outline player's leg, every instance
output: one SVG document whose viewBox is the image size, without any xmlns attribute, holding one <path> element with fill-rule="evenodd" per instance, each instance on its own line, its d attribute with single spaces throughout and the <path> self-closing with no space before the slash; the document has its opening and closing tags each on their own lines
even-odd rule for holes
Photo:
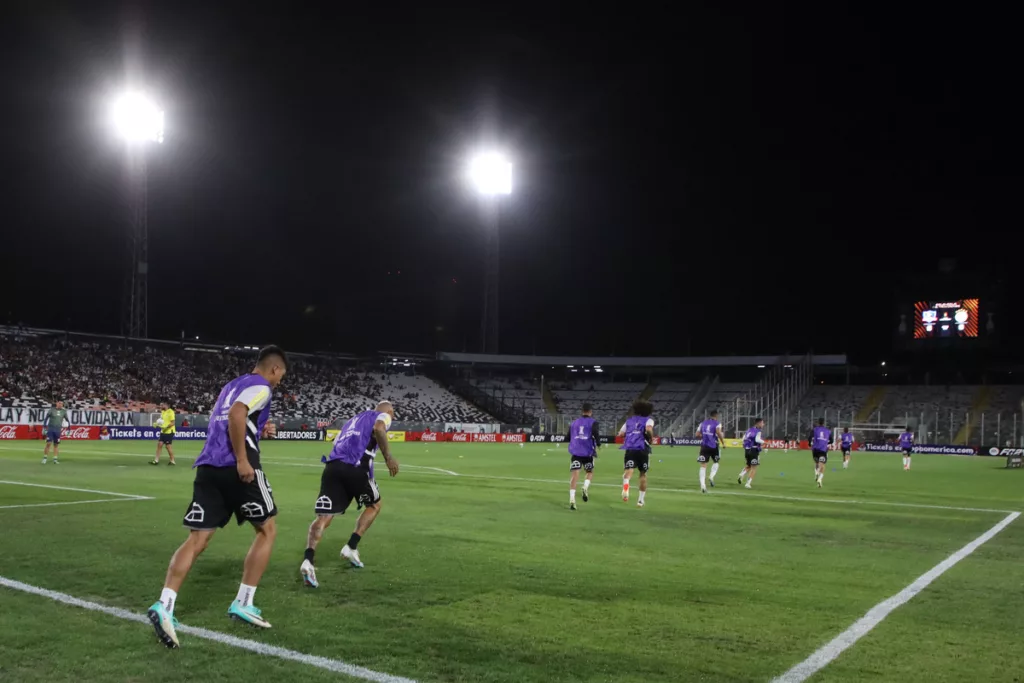
<svg viewBox="0 0 1024 683">
<path fill-rule="evenodd" d="M 575 500 L 576 488 L 579 476 L 581 464 L 579 461 L 574 460 L 571 466 L 570 482 L 569 487 L 569 491 L 570 509 L 574 510 L 576 509 Z"/>
<path fill-rule="evenodd" d="M 60 444 L 59 433 L 58 436 L 54 439 L 53 444 L 53 463 L 58 465 L 59 461 L 59 442 Z M 909 465 L 909 458 L 908 463 Z"/>
<path fill-rule="evenodd" d="M 637 507 L 643 507 L 645 503 L 645 496 L 647 488 L 647 474 L 645 470 L 641 470 L 639 478 L 639 493 Z"/>
<path fill-rule="evenodd" d="M 175 465 L 176 463 L 171 441 L 166 444 L 166 449 L 168 456 L 170 465 Z"/>
<path fill-rule="evenodd" d="M 230 605 L 227 613 L 229 617 L 262 628 L 270 628 L 269 622 L 263 617 L 260 609 L 253 604 L 254 594 L 271 556 L 277 532 L 275 518 L 277 510 L 272 494 L 272 489 L 264 472 L 256 467 L 254 480 L 246 485 L 235 477 L 235 515 L 239 522 L 248 521 L 254 528 L 256 535 L 244 561 L 242 578 L 236 598 Z"/>
<path fill-rule="evenodd" d="M 699 469 L 699 480 L 701 492 L 705 493 L 707 492 L 706 481 L 706 468 L 709 457 L 704 446 L 701 446 L 700 453 L 698 457 Z"/>
<path fill-rule="evenodd" d="M 49 432 L 46 432 L 45 435 L 44 449 L 42 461 L 42 464 L 46 464 L 49 453 L 50 445 L 51 445 L 50 436 Z"/>
<path fill-rule="evenodd" d="M 752 484 L 755 478 L 758 467 L 758 464 L 751 464 L 749 467 L 749 473 L 745 487 L 749 489 L 752 488 Z"/>
<path fill-rule="evenodd" d="M 345 466 L 350 468 L 347 484 L 350 495 L 364 505 L 364 509 L 357 520 L 355 528 L 348 541 L 339 554 L 355 568 L 363 568 L 358 549 L 358 544 L 378 516 L 381 508 L 381 495 L 371 472 L 349 466 Z"/>
<path fill-rule="evenodd" d="M 164 585 L 159 600 L 147 610 L 147 615 L 160 642 L 171 649 L 180 646 L 176 632 L 177 620 L 174 616 L 178 592 L 197 558 L 206 548 L 216 529 L 192 529 L 185 541 L 173 554 L 166 573 Z"/>
<path fill-rule="evenodd" d="M 911 468 L 911 460 L 912 454 L 911 450 L 907 449 L 906 452 L 905 462 L 906 461 L 905 468 L 908 472 Z M 56 454 L 55 459 L 56 461 Z"/>
<path fill-rule="evenodd" d="M 589 501 L 589 490 L 593 477 L 594 464 L 591 459 L 591 462 L 584 465 L 585 472 L 586 472 L 583 485 L 582 495 L 584 503 Z"/>
<path fill-rule="evenodd" d="M 158 465 L 163 444 L 162 438 L 158 436 L 155 453 L 154 459 L 151 464 Z"/>
<path fill-rule="evenodd" d="M 333 520 L 334 515 L 316 515 L 308 530 L 307 539 L 307 546 L 304 552 L 304 558 L 300 568 L 300 574 L 305 585 L 316 589 L 319 585 L 315 570 L 315 551 L 325 532 Z"/>
<path fill-rule="evenodd" d="M 635 466 L 634 456 L 630 451 L 626 451 L 624 457 L 623 487 L 622 488 L 622 500 L 627 503 L 629 499 L 630 478 L 632 477 Z"/>
<path fill-rule="evenodd" d="M 715 487 L 714 480 L 719 468 L 720 456 L 717 448 L 716 451 L 712 457 L 712 463 L 708 479 L 708 481 L 711 487 Z"/>
</svg>

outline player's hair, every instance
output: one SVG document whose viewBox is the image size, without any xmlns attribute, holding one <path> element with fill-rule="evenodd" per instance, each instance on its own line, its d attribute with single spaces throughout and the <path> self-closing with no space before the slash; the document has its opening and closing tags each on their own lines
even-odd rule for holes
<svg viewBox="0 0 1024 683">
<path fill-rule="evenodd" d="M 590 402 L 584 402 L 581 408 L 581 412 L 590 412 L 593 410 L 592 406 Z"/>
<path fill-rule="evenodd" d="M 764 422 L 764 418 L 760 417 L 759 417 L 754 420 L 754 424 L 760 423 Z"/>
<path fill-rule="evenodd" d="M 844 427 L 844 433 L 848 433 L 849 431 L 849 427 Z"/>
<path fill-rule="evenodd" d="M 280 359 L 286 371 L 288 368 L 288 361 L 287 356 L 283 349 L 276 345 L 268 345 L 260 350 L 257 360 L 257 365 L 264 365 L 267 360 L 268 359 L 275 356 Z"/>
<path fill-rule="evenodd" d="M 912 431 L 911 430 L 909 425 L 905 427 L 905 431 L 908 432 Z"/>
<path fill-rule="evenodd" d="M 825 419 L 826 418 L 822 417 L 818 419 L 818 425 L 820 426 L 824 426 L 825 424 Z"/>
<path fill-rule="evenodd" d="M 653 413 L 653 404 L 647 400 L 641 399 L 636 399 L 632 405 L 632 411 L 635 416 L 648 417 Z"/>
<path fill-rule="evenodd" d="M 712 418 L 717 418 L 719 414 L 720 413 L 716 410 L 712 410 L 709 415 Z"/>
</svg>

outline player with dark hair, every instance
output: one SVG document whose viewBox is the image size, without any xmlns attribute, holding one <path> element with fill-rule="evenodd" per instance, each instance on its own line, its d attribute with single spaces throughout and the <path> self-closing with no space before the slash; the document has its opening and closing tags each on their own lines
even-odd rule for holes
<svg viewBox="0 0 1024 683">
<path fill-rule="evenodd" d="M 854 440 L 853 434 L 849 431 L 849 427 L 844 427 L 840 442 L 841 451 L 843 455 L 843 469 L 848 469 L 850 458 L 850 454 Z"/>
<path fill-rule="evenodd" d="M 629 485 L 634 469 L 640 469 L 638 507 L 644 507 L 647 487 L 647 475 L 653 437 L 654 420 L 650 417 L 653 411 L 653 404 L 643 399 L 636 399 L 632 405 L 632 415 L 628 417 L 619 432 L 624 438 L 624 442 L 620 449 L 625 451 L 622 496 L 624 502 L 629 502 Z"/>
<path fill-rule="evenodd" d="M 903 459 L 903 468 L 905 471 L 909 471 L 911 467 L 911 459 L 914 439 L 914 435 L 910 427 L 906 426 L 904 430 L 899 437 L 899 445 L 904 454 Z"/>
<path fill-rule="evenodd" d="M 53 408 L 50 408 L 44 421 L 45 437 L 45 443 L 42 464 L 46 464 L 49 451 L 51 444 L 53 447 L 53 463 L 58 464 L 60 436 L 65 423 L 70 427 L 70 422 L 67 417 L 67 410 L 65 410 L 63 401 L 58 400 Z"/>
<path fill-rule="evenodd" d="M 176 416 L 175 412 L 168 402 L 164 401 L 162 405 L 160 417 L 157 422 L 157 425 L 160 430 L 155 456 L 151 464 L 158 465 L 161 450 L 165 445 L 169 458 L 169 465 L 176 465 L 172 445 L 176 431 L 175 424 Z"/>
<path fill-rule="evenodd" d="M 237 595 L 227 611 L 228 616 L 262 628 L 271 628 L 253 602 L 254 593 L 269 561 L 276 535 L 275 516 L 278 512 L 272 496 L 272 489 L 260 466 L 260 438 L 265 428 L 268 436 L 273 437 L 275 430 L 268 423 L 272 394 L 287 372 L 288 362 L 284 351 L 275 345 L 261 349 L 254 371 L 230 381 L 222 388 L 211 413 L 207 439 L 193 466 L 196 470 L 192 500 L 182 523 L 189 531 L 189 536 L 171 558 L 160 599 L 149 608 L 147 615 L 160 641 L 169 648 L 179 647 L 174 612 L 177 595 L 194 562 L 207 546 L 217 529 L 226 526 L 234 515 L 240 525 L 246 521 L 253 525 L 257 535 L 245 558 L 242 579 Z"/>
<path fill-rule="evenodd" d="M 701 445 L 698 460 L 700 464 L 699 480 L 702 493 L 707 493 L 706 478 L 706 466 L 709 461 L 713 462 L 709 478 L 707 479 L 711 487 L 715 486 L 714 479 L 719 468 L 720 456 L 720 450 L 724 445 L 724 436 L 721 425 L 718 419 L 719 414 L 717 410 L 713 410 L 708 418 L 701 422 L 696 433 L 701 439 Z"/>
<path fill-rule="evenodd" d="M 812 452 L 812 456 L 815 463 L 815 481 L 820 489 L 822 486 L 824 473 L 827 462 L 827 453 L 831 440 L 831 430 L 825 426 L 825 418 L 819 418 L 817 426 L 813 427 L 808 438 Z"/>
<path fill-rule="evenodd" d="M 379 448 L 392 478 L 399 473 L 399 463 L 391 456 L 387 433 L 394 415 L 394 409 L 390 401 L 381 401 L 374 410 L 364 411 L 347 421 L 339 431 L 329 455 L 323 457 L 325 465 L 321 478 L 320 491 L 314 505 L 315 517 L 309 528 L 306 548 L 300 570 L 305 585 L 315 588 L 319 586 L 315 571 L 315 550 L 336 515 L 343 515 L 353 500 L 363 510 L 347 543 L 339 554 L 355 568 L 363 567 L 358 551 L 358 544 L 379 514 L 381 507 L 381 496 L 374 477 L 374 459 Z"/>
<path fill-rule="evenodd" d="M 581 416 L 571 424 L 567 438 L 570 457 L 570 510 L 576 510 L 575 496 L 576 488 L 581 468 L 586 473 L 583 485 L 582 496 L 584 503 L 589 500 L 588 491 L 593 477 L 594 461 L 597 456 L 599 434 L 598 423 L 593 419 L 592 405 L 586 402 L 582 404 Z"/>
<path fill-rule="evenodd" d="M 763 418 L 757 418 L 753 426 L 748 429 L 744 437 L 743 442 L 746 463 L 738 478 L 738 483 L 743 484 L 743 480 L 745 476 L 748 478 L 744 488 L 750 489 L 754 480 L 759 463 L 759 457 L 763 447 L 764 441 L 762 437 L 762 431 L 764 424 Z"/>
</svg>

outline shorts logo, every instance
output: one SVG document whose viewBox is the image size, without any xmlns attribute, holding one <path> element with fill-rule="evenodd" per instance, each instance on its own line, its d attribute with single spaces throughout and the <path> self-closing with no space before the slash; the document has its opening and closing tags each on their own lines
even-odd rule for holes
<svg viewBox="0 0 1024 683">
<path fill-rule="evenodd" d="M 570 469 L 575 470 L 579 469 L 583 466 L 582 465 L 581 461 L 577 460 L 574 459 L 571 463 Z"/>
<path fill-rule="evenodd" d="M 315 506 L 315 510 L 329 511 L 333 509 L 333 504 L 331 499 L 328 496 L 324 495 L 319 497 L 316 501 Z"/>
<path fill-rule="evenodd" d="M 753 466 L 755 466 L 759 465 L 759 459 L 757 458 L 755 458 L 751 460 L 749 464 Z"/>
<path fill-rule="evenodd" d="M 200 524 L 204 522 L 205 512 L 203 508 L 197 503 L 193 502 L 191 508 L 184 518 L 186 522 L 197 524 Z"/>
<path fill-rule="evenodd" d="M 361 494 L 358 499 L 359 504 L 363 506 L 367 506 L 373 503 L 373 499 L 372 495 L 367 494 Z"/>
<path fill-rule="evenodd" d="M 625 464 L 625 468 L 627 469 L 631 469 L 635 467 L 635 464 L 633 460 L 627 460 Z"/>
<path fill-rule="evenodd" d="M 261 517 L 265 515 L 264 507 L 260 503 L 252 502 L 247 502 L 240 507 L 242 514 L 247 518 L 251 519 Z"/>
</svg>

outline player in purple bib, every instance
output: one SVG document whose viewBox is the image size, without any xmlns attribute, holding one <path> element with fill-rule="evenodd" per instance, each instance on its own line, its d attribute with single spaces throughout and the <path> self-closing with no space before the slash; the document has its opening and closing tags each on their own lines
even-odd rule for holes
<svg viewBox="0 0 1024 683">
<path fill-rule="evenodd" d="M 721 425 L 718 419 L 719 414 L 717 410 L 713 410 L 708 418 L 701 422 L 696 433 L 701 439 L 700 453 L 697 460 L 700 464 L 699 480 L 702 493 L 707 493 L 706 476 L 706 466 L 709 461 L 713 462 L 710 474 L 709 482 L 711 487 L 715 487 L 714 480 L 718 470 L 721 455 L 719 450 L 724 447 L 724 436 Z"/>
<path fill-rule="evenodd" d="M 381 401 L 375 409 L 362 412 L 347 421 L 342 427 L 334 441 L 331 452 L 321 460 L 326 463 L 322 474 L 320 491 L 314 505 L 315 518 L 309 528 L 305 553 L 299 570 L 305 585 L 315 588 L 319 586 L 315 571 L 315 550 L 335 516 L 344 514 L 354 499 L 362 510 L 347 544 L 341 550 L 340 555 L 355 568 L 363 567 L 358 551 L 358 543 L 373 523 L 381 508 L 381 496 L 374 478 L 374 460 L 379 448 L 392 478 L 399 473 L 399 463 L 391 455 L 387 436 L 394 414 L 393 405 L 388 401 Z"/>
<path fill-rule="evenodd" d="M 245 559 L 241 584 L 237 595 L 228 610 L 228 616 L 262 628 L 271 628 L 253 602 L 255 591 L 269 561 L 276 534 L 275 518 L 277 511 L 270 485 L 263 472 L 260 461 L 260 438 L 263 433 L 273 437 L 274 427 L 268 424 L 272 394 L 287 372 L 287 357 L 279 347 L 269 346 L 261 350 L 254 370 L 227 383 L 222 389 L 211 412 L 207 439 L 194 465 L 196 471 L 192 501 L 184 516 L 183 525 L 189 529 L 189 536 L 171 558 L 160 600 L 149 608 L 147 615 L 160 641 L 169 648 L 177 648 L 179 644 L 175 629 L 176 621 L 173 615 L 177 595 L 194 562 L 205 549 L 217 529 L 226 526 L 234 515 L 239 524 L 249 521 L 257 535 Z"/>
<path fill-rule="evenodd" d="M 593 477 L 594 463 L 597 453 L 599 435 L 598 426 L 592 415 L 592 407 L 589 402 L 582 405 L 581 417 L 576 419 L 571 425 L 567 436 L 570 459 L 570 510 L 576 510 L 575 495 L 579 474 L 581 469 L 586 473 L 583 486 L 582 495 L 584 503 L 589 500 L 588 491 Z"/>
<path fill-rule="evenodd" d="M 638 507 L 644 507 L 647 487 L 647 475 L 653 435 L 654 420 L 650 417 L 653 411 L 653 406 L 649 401 L 638 399 L 632 404 L 632 415 L 628 417 L 619 432 L 624 438 L 624 442 L 620 449 L 625 451 L 622 496 L 624 502 L 629 502 L 629 485 L 634 469 L 640 469 Z"/>
<path fill-rule="evenodd" d="M 909 426 L 906 426 L 904 432 L 899 435 L 899 448 L 904 452 L 903 461 L 903 467 L 905 471 L 909 471 L 911 467 L 911 458 L 913 447 L 914 435 Z"/>
<path fill-rule="evenodd" d="M 848 469 L 850 458 L 850 454 L 854 440 L 854 435 L 850 432 L 848 427 L 844 427 L 843 432 L 841 435 L 840 445 L 843 456 L 843 469 Z"/>
<path fill-rule="evenodd" d="M 748 477 L 744 488 L 750 489 L 758 468 L 760 455 L 763 448 L 764 441 L 762 435 L 764 424 L 763 418 L 757 418 L 753 426 L 748 429 L 743 438 L 743 444 L 746 463 L 737 480 L 742 485 L 744 477 Z"/>
<path fill-rule="evenodd" d="M 819 418 L 818 425 L 813 428 L 808 438 L 812 452 L 812 456 L 815 463 L 815 480 L 818 487 L 821 488 L 823 484 L 823 478 L 827 461 L 827 453 L 831 443 L 831 430 L 825 426 L 825 422 L 824 418 Z"/>
</svg>

